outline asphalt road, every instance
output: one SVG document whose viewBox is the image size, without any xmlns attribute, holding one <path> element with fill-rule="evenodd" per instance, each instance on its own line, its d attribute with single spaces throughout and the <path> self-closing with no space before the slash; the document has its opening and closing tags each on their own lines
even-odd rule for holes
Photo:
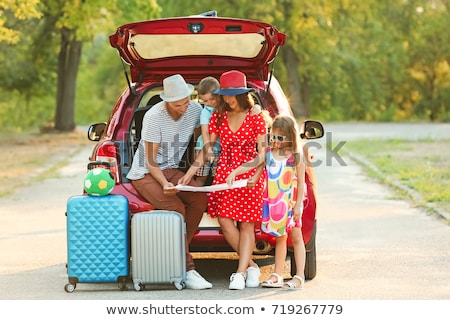
<svg viewBox="0 0 450 320">
<path fill-rule="evenodd" d="M 116 284 L 79 284 L 73 293 L 67 293 L 63 290 L 67 280 L 65 264 L 66 260 L 65 206 L 68 197 L 80 193 L 90 147 L 69 158 L 69 164 L 60 170 L 59 177 L 31 185 L 8 197 L 0 199 L 0 299 L 5 300 L 217 300 L 279 300 L 450 300 L 450 227 L 435 217 L 429 215 L 405 201 L 393 198 L 390 190 L 364 176 L 360 167 L 350 159 L 333 156 L 325 150 L 326 139 L 333 139 L 333 145 L 352 139 L 371 136 L 383 137 L 434 138 L 450 137 L 450 124 L 424 124 L 412 125 L 343 123 L 325 125 L 328 136 L 317 141 L 314 152 L 316 159 L 322 163 L 316 169 L 319 181 L 317 251 L 317 277 L 307 282 L 301 291 L 255 288 L 238 291 L 228 290 L 228 276 L 236 267 L 235 255 L 197 255 L 197 268 L 215 287 L 204 291 L 185 290 L 178 291 L 172 286 L 154 288 L 138 293 L 132 287 L 127 291 L 119 291 Z M 263 256 L 258 261 L 264 274 L 269 274 L 273 265 L 273 259 Z"/>
</svg>

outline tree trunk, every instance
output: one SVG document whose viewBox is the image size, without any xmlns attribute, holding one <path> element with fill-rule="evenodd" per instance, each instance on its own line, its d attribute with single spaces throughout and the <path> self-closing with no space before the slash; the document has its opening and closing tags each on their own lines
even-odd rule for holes
<svg viewBox="0 0 450 320">
<path fill-rule="evenodd" d="M 65 28 L 61 30 L 61 46 L 58 61 L 58 84 L 56 102 L 55 125 L 56 130 L 65 132 L 75 130 L 74 112 L 76 83 L 82 48 L 82 41 L 76 41 L 72 31 Z"/>
<path fill-rule="evenodd" d="M 307 86 L 307 79 L 302 83 L 298 73 L 298 68 L 299 62 L 298 57 L 294 49 L 290 45 L 286 45 L 281 51 L 283 61 L 286 67 L 289 85 L 289 95 L 288 100 L 290 101 L 294 114 L 295 118 L 305 118 L 309 116 L 309 111 L 306 107 L 309 103 L 304 99 L 309 97 L 309 90 L 306 86 Z"/>
<path fill-rule="evenodd" d="M 302 78 L 301 87 L 301 97 L 302 101 L 301 105 L 300 116 L 301 117 L 305 119 L 310 117 L 310 93 L 309 80 L 307 76 L 306 75 Z"/>
</svg>

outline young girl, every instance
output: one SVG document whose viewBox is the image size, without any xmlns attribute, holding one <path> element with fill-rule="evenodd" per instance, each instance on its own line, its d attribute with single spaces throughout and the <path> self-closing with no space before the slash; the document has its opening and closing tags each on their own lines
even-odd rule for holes
<svg viewBox="0 0 450 320">
<path fill-rule="evenodd" d="M 267 179 L 263 199 L 262 231 L 277 237 L 275 248 L 275 269 L 268 279 L 262 282 L 261 287 L 274 288 L 302 289 L 305 277 L 304 273 L 306 256 L 306 252 L 301 229 L 303 207 L 305 167 L 303 153 L 296 121 L 292 116 L 278 115 L 271 124 L 271 147 L 267 148 L 264 161 Z M 287 235 L 290 232 L 294 253 L 295 262 L 297 267 L 296 275 L 284 284 L 282 274 L 287 252 Z M 264 168 L 260 165 L 251 181 L 257 180 Z M 248 166 L 244 164 L 236 170 L 236 174 L 242 174 Z"/>
<path fill-rule="evenodd" d="M 266 165 L 267 183 L 263 198 L 263 211 L 262 230 L 277 237 L 275 251 L 275 264 L 274 271 L 269 278 L 262 283 L 262 287 L 284 287 L 290 289 L 301 289 L 304 283 L 304 273 L 306 254 L 301 228 L 301 220 L 303 209 L 305 168 L 300 138 L 296 122 L 293 117 L 280 115 L 274 119 L 271 129 L 271 146 L 267 149 L 265 161 Z M 292 279 L 284 283 L 282 273 L 287 252 L 287 236 L 289 232 L 294 249 L 294 255 L 297 269 L 296 274 Z"/>
</svg>

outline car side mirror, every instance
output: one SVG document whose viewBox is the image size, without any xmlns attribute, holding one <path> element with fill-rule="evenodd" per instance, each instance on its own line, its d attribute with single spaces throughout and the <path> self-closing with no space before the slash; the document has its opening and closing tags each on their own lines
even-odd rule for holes
<svg viewBox="0 0 450 320">
<path fill-rule="evenodd" d="M 323 137 L 324 133 L 324 129 L 322 124 L 320 122 L 312 120 L 306 120 L 304 123 L 303 127 L 303 131 L 299 134 L 302 139 L 317 139 Z"/>
<path fill-rule="evenodd" d="M 103 123 L 99 123 L 93 124 L 89 127 L 88 132 L 88 139 L 92 141 L 99 141 L 103 135 L 104 132 L 106 127 L 106 122 L 101 122 Z"/>
</svg>

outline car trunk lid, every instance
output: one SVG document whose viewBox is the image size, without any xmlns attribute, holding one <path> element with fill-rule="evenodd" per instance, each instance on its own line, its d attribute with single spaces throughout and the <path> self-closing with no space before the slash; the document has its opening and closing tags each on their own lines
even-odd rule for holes
<svg viewBox="0 0 450 320">
<path fill-rule="evenodd" d="M 251 20 L 231 18 L 196 16 L 189 17 L 169 18 L 144 21 L 127 24 L 119 27 L 115 33 L 109 37 L 111 46 L 118 50 L 123 60 L 130 66 L 131 78 L 133 82 L 155 81 L 160 82 L 167 76 L 178 73 L 192 80 L 199 80 L 208 75 L 219 78 L 222 73 L 231 69 L 238 70 L 245 73 L 248 80 L 267 80 L 269 73 L 269 65 L 277 55 L 279 49 L 285 42 L 285 35 L 279 31 L 271 24 Z"/>
</svg>

